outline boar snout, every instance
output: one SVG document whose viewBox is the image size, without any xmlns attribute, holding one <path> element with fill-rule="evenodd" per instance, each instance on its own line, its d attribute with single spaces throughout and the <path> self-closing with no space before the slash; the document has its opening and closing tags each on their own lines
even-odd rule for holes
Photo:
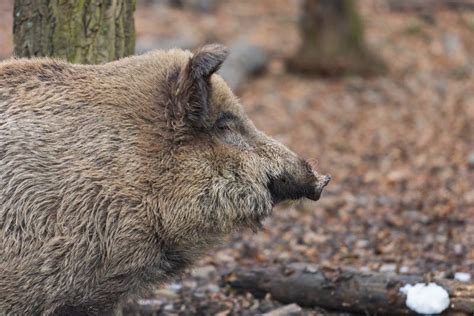
<svg viewBox="0 0 474 316">
<path fill-rule="evenodd" d="M 331 178 L 329 175 L 320 175 L 312 169 L 310 165 L 305 160 L 300 160 L 298 163 L 294 171 L 285 171 L 277 176 L 270 177 L 270 180 L 268 186 L 274 204 L 286 200 L 296 200 L 304 197 L 316 201 L 320 198 L 322 192 L 325 186 L 330 182 Z"/>
<path fill-rule="evenodd" d="M 327 186 L 331 179 L 331 176 L 329 175 L 319 175 L 315 177 L 317 178 L 317 180 L 316 187 L 315 185 L 314 195 L 313 197 L 309 196 L 305 196 L 308 198 L 312 200 L 316 201 L 319 199 L 324 188 L 325 187 Z"/>
</svg>

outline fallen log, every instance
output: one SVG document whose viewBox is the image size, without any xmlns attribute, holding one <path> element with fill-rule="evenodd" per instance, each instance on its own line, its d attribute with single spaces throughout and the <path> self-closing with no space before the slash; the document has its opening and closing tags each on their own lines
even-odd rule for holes
<svg viewBox="0 0 474 316">
<path fill-rule="evenodd" d="M 430 11 L 442 9 L 465 10 L 474 10 L 474 2 L 471 0 L 387 0 L 386 2 L 390 10 L 397 12 L 417 12 Z"/>
<path fill-rule="evenodd" d="M 239 291 L 252 293 L 255 297 L 263 297 L 269 292 L 274 299 L 286 304 L 295 303 L 304 307 L 321 307 L 334 310 L 360 313 L 386 315 L 400 315 L 415 314 L 405 305 L 406 295 L 400 292 L 400 288 L 407 284 L 433 282 L 444 288 L 448 292 L 450 300 L 449 308 L 444 312 L 448 314 L 465 314 L 474 315 L 474 283 L 466 283 L 454 280 L 444 279 L 438 279 L 430 280 L 423 276 L 360 272 L 353 269 L 340 269 L 322 268 L 315 265 L 297 263 L 284 267 L 240 269 L 224 276 L 224 281 L 233 288 Z"/>
<path fill-rule="evenodd" d="M 474 3 L 471 1 L 473 0 L 446 0 L 446 4 L 445 4 L 448 8 L 460 10 L 474 10 Z"/>
</svg>

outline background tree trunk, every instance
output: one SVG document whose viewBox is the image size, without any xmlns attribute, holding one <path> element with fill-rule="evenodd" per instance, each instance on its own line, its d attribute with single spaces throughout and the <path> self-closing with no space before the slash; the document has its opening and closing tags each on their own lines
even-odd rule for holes
<svg viewBox="0 0 474 316">
<path fill-rule="evenodd" d="M 304 0 L 300 28 L 303 42 L 299 51 L 288 63 L 291 70 L 298 72 L 328 75 L 340 75 L 350 73 L 369 75 L 382 73 L 387 69 L 382 61 L 367 49 L 364 39 L 364 29 L 362 21 L 358 14 L 353 0 Z"/>
<path fill-rule="evenodd" d="M 135 34 L 133 14 L 136 6 L 136 0 L 15 0 L 14 11 L 14 52 L 16 56 L 21 57 L 48 56 L 62 58 L 74 63 L 84 63 L 95 64 L 109 61 L 133 54 L 135 42 Z"/>
</svg>

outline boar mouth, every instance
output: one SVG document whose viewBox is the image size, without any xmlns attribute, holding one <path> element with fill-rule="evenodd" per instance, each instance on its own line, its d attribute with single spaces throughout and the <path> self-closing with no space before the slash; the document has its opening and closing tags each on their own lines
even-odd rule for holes
<svg viewBox="0 0 474 316">
<path fill-rule="evenodd" d="M 295 200 L 303 198 L 307 198 L 315 201 L 319 200 L 324 187 L 328 184 L 331 179 L 331 176 L 324 176 L 320 179 L 316 178 L 313 174 L 305 179 L 301 180 L 297 179 L 288 172 L 284 172 L 277 176 L 270 176 L 267 186 L 272 198 L 273 206 L 285 200 Z"/>
</svg>

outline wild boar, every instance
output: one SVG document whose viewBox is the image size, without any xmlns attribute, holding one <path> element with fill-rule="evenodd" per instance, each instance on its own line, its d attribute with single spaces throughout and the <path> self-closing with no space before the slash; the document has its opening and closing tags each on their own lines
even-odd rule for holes
<svg viewBox="0 0 474 316">
<path fill-rule="evenodd" d="M 63 61 L 48 59 L 12 59 L 0 63 L 0 314 L 103 314 L 111 310 L 122 298 L 168 280 L 184 269 L 225 235 L 235 230 L 246 228 L 257 229 L 276 203 L 289 199 L 307 198 L 317 200 L 330 177 L 317 174 L 307 162 L 279 143 L 258 130 L 244 113 L 238 100 L 216 72 L 227 56 L 226 48 L 219 45 L 208 45 L 193 53 L 181 50 L 158 51 L 101 65 L 73 65 Z"/>
</svg>

